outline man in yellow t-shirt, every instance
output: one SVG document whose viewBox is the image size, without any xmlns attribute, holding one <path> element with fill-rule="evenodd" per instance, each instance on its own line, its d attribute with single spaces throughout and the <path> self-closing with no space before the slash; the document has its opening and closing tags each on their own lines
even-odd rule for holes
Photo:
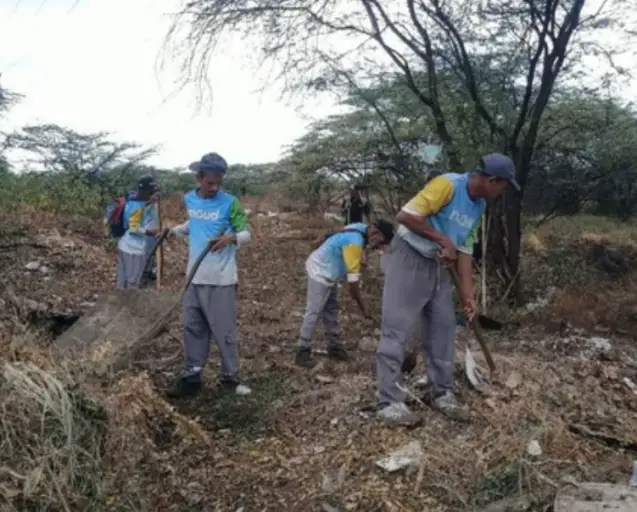
<svg viewBox="0 0 637 512">
<path fill-rule="evenodd" d="M 519 190 L 512 160 L 504 155 L 495 153 L 483 156 L 477 169 L 469 173 L 447 173 L 433 179 L 403 207 L 396 220 L 399 224 L 396 235 L 384 257 L 384 280 L 381 339 L 377 352 L 377 377 L 380 396 L 378 418 L 390 424 L 412 425 L 420 420 L 405 404 L 405 393 L 401 390 L 402 376 L 400 369 L 404 359 L 406 346 L 420 315 L 425 324 L 423 344 L 431 389 L 428 394 L 429 403 L 433 408 L 454 419 L 466 420 L 469 416 L 468 411 L 459 404 L 453 392 L 453 371 L 455 355 L 455 334 L 456 324 L 451 281 L 447 268 L 454 265 L 459 276 L 459 295 L 465 314 L 471 319 L 476 311 L 472 274 L 472 253 L 478 227 L 487 199 L 497 197 L 509 186 Z"/>
</svg>

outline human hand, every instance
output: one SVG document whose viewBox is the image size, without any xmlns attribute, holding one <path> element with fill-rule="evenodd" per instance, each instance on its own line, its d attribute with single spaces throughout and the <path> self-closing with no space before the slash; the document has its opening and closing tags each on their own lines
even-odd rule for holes
<svg viewBox="0 0 637 512">
<path fill-rule="evenodd" d="M 473 320 L 477 311 L 477 305 L 474 297 L 463 297 L 461 300 L 463 312 L 470 323 Z"/>
<path fill-rule="evenodd" d="M 446 236 L 440 243 L 441 247 L 438 252 L 438 256 L 442 266 L 446 268 L 454 264 L 457 259 L 457 250 L 455 246 L 451 240 Z"/>
<path fill-rule="evenodd" d="M 219 237 L 214 238 L 210 240 L 210 251 L 213 252 L 222 250 L 229 245 L 235 241 L 235 234 L 226 234 Z"/>
</svg>

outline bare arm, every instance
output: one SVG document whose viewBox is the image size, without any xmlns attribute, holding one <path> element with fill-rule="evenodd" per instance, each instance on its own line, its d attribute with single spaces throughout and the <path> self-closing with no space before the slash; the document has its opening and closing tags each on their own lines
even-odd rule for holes
<svg viewBox="0 0 637 512">
<path fill-rule="evenodd" d="M 355 301 L 359 307 L 364 316 L 367 317 L 369 316 L 366 306 L 363 300 L 360 288 L 359 281 L 354 282 L 348 282 L 348 289 L 351 296 Z"/>
<path fill-rule="evenodd" d="M 170 229 L 170 234 L 175 236 L 181 238 L 188 236 L 189 232 L 189 230 L 188 221 L 187 221 L 183 223 Z"/>
<path fill-rule="evenodd" d="M 472 263 L 472 255 L 461 252 L 459 252 L 456 264 L 456 268 L 458 275 L 458 284 L 460 297 L 463 302 L 470 298 L 474 298 L 473 269 Z"/>
<path fill-rule="evenodd" d="M 362 297 L 360 287 L 360 275 L 362 267 L 363 251 L 363 246 L 356 244 L 349 244 L 343 248 L 343 258 L 347 272 L 348 288 L 351 296 L 356 302 L 364 316 L 368 318 L 368 312 Z"/>
<path fill-rule="evenodd" d="M 397 223 L 401 224 L 414 233 L 422 237 L 433 241 L 443 246 L 449 244 L 450 242 L 448 237 L 439 231 L 435 229 L 428 219 L 402 211 L 400 211 L 396 218 Z"/>
</svg>

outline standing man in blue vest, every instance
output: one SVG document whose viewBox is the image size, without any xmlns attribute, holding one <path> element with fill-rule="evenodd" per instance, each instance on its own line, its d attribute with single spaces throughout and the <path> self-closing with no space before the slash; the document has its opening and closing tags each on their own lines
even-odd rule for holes
<svg viewBox="0 0 637 512">
<path fill-rule="evenodd" d="M 203 385 L 201 375 L 208 358 L 210 347 L 210 337 L 214 338 L 220 353 L 220 368 L 219 383 L 222 388 L 240 395 L 248 395 L 252 390 L 239 380 L 239 358 L 236 321 L 236 291 L 238 278 L 236 256 L 237 248 L 250 242 L 251 237 L 244 209 L 236 197 L 222 190 L 223 179 L 228 167 L 226 161 L 216 153 L 209 153 L 190 165 L 190 169 L 197 173 L 198 188 L 187 193 L 184 198 L 188 217 L 187 222 L 170 230 L 171 234 L 182 237 L 189 236 L 188 272 L 210 242 L 214 241 L 209 253 L 204 257 L 184 297 L 183 308 L 184 348 L 185 357 L 184 370 L 170 396 L 183 397 L 197 394 Z"/>
<path fill-rule="evenodd" d="M 144 176 L 139 180 L 137 190 L 128 193 L 123 215 L 123 220 L 126 231 L 118 243 L 118 259 L 116 279 L 117 288 L 138 288 L 142 281 L 147 253 L 147 239 L 154 239 L 159 230 L 152 224 L 152 219 L 156 214 L 156 204 L 154 199 L 157 188 L 156 184 L 151 176 Z"/>
<path fill-rule="evenodd" d="M 459 277 L 459 296 L 465 314 L 471 319 L 476 313 L 476 305 L 472 274 L 472 255 L 478 227 L 486 204 L 485 200 L 498 197 L 510 186 L 519 191 L 513 160 L 501 154 L 494 153 L 483 156 L 477 169 L 469 173 L 447 173 L 433 179 L 403 207 L 396 219 L 399 225 L 396 235 L 385 254 L 381 338 L 376 356 L 378 385 L 380 398 L 377 417 L 390 424 L 415 425 L 420 419 L 405 404 L 401 370 L 407 344 L 419 315 L 424 319 L 423 343 L 430 386 L 427 398 L 433 408 L 454 419 L 467 420 L 470 413 L 459 404 L 453 392 L 453 379 L 456 321 L 452 295 L 452 283 L 448 268 L 454 265 Z"/>
<path fill-rule="evenodd" d="M 159 190 L 156 186 L 155 192 L 144 212 L 144 228 L 153 232 L 159 232 L 159 213 L 157 201 L 159 197 Z M 143 273 L 142 281 L 145 283 L 156 282 L 156 255 L 153 255 L 152 258 L 148 258 L 156 243 L 156 237 L 149 234 L 146 238 L 146 251 L 147 263 Z M 155 183 L 153 176 L 147 175 L 140 178 L 140 183 L 147 182 Z"/>
</svg>

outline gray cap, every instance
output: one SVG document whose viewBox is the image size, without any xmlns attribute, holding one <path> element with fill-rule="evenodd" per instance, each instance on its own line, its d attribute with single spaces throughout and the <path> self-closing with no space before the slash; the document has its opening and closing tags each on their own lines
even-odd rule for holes
<svg viewBox="0 0 637 512">
<path fill-rule="evenodd" d="M 196 172 L 213 172 L 226 173 L 228 166 L 224 158 L 217 153 L 209 153 L 201 157 L 199 161 L 194 162 L 189 165 L 189 169 Z"/>
<path fill-rule="evenodd" d="M 520 191 L 521 189 L 515 178 L 515 166 L 511 158 L 499 153 L 491 153 L 482 157 L 480 161 L 479 170 L 484 173 L 492 177 L 499 178 L 506 180 L 516 191 Z"/>
</svg>

